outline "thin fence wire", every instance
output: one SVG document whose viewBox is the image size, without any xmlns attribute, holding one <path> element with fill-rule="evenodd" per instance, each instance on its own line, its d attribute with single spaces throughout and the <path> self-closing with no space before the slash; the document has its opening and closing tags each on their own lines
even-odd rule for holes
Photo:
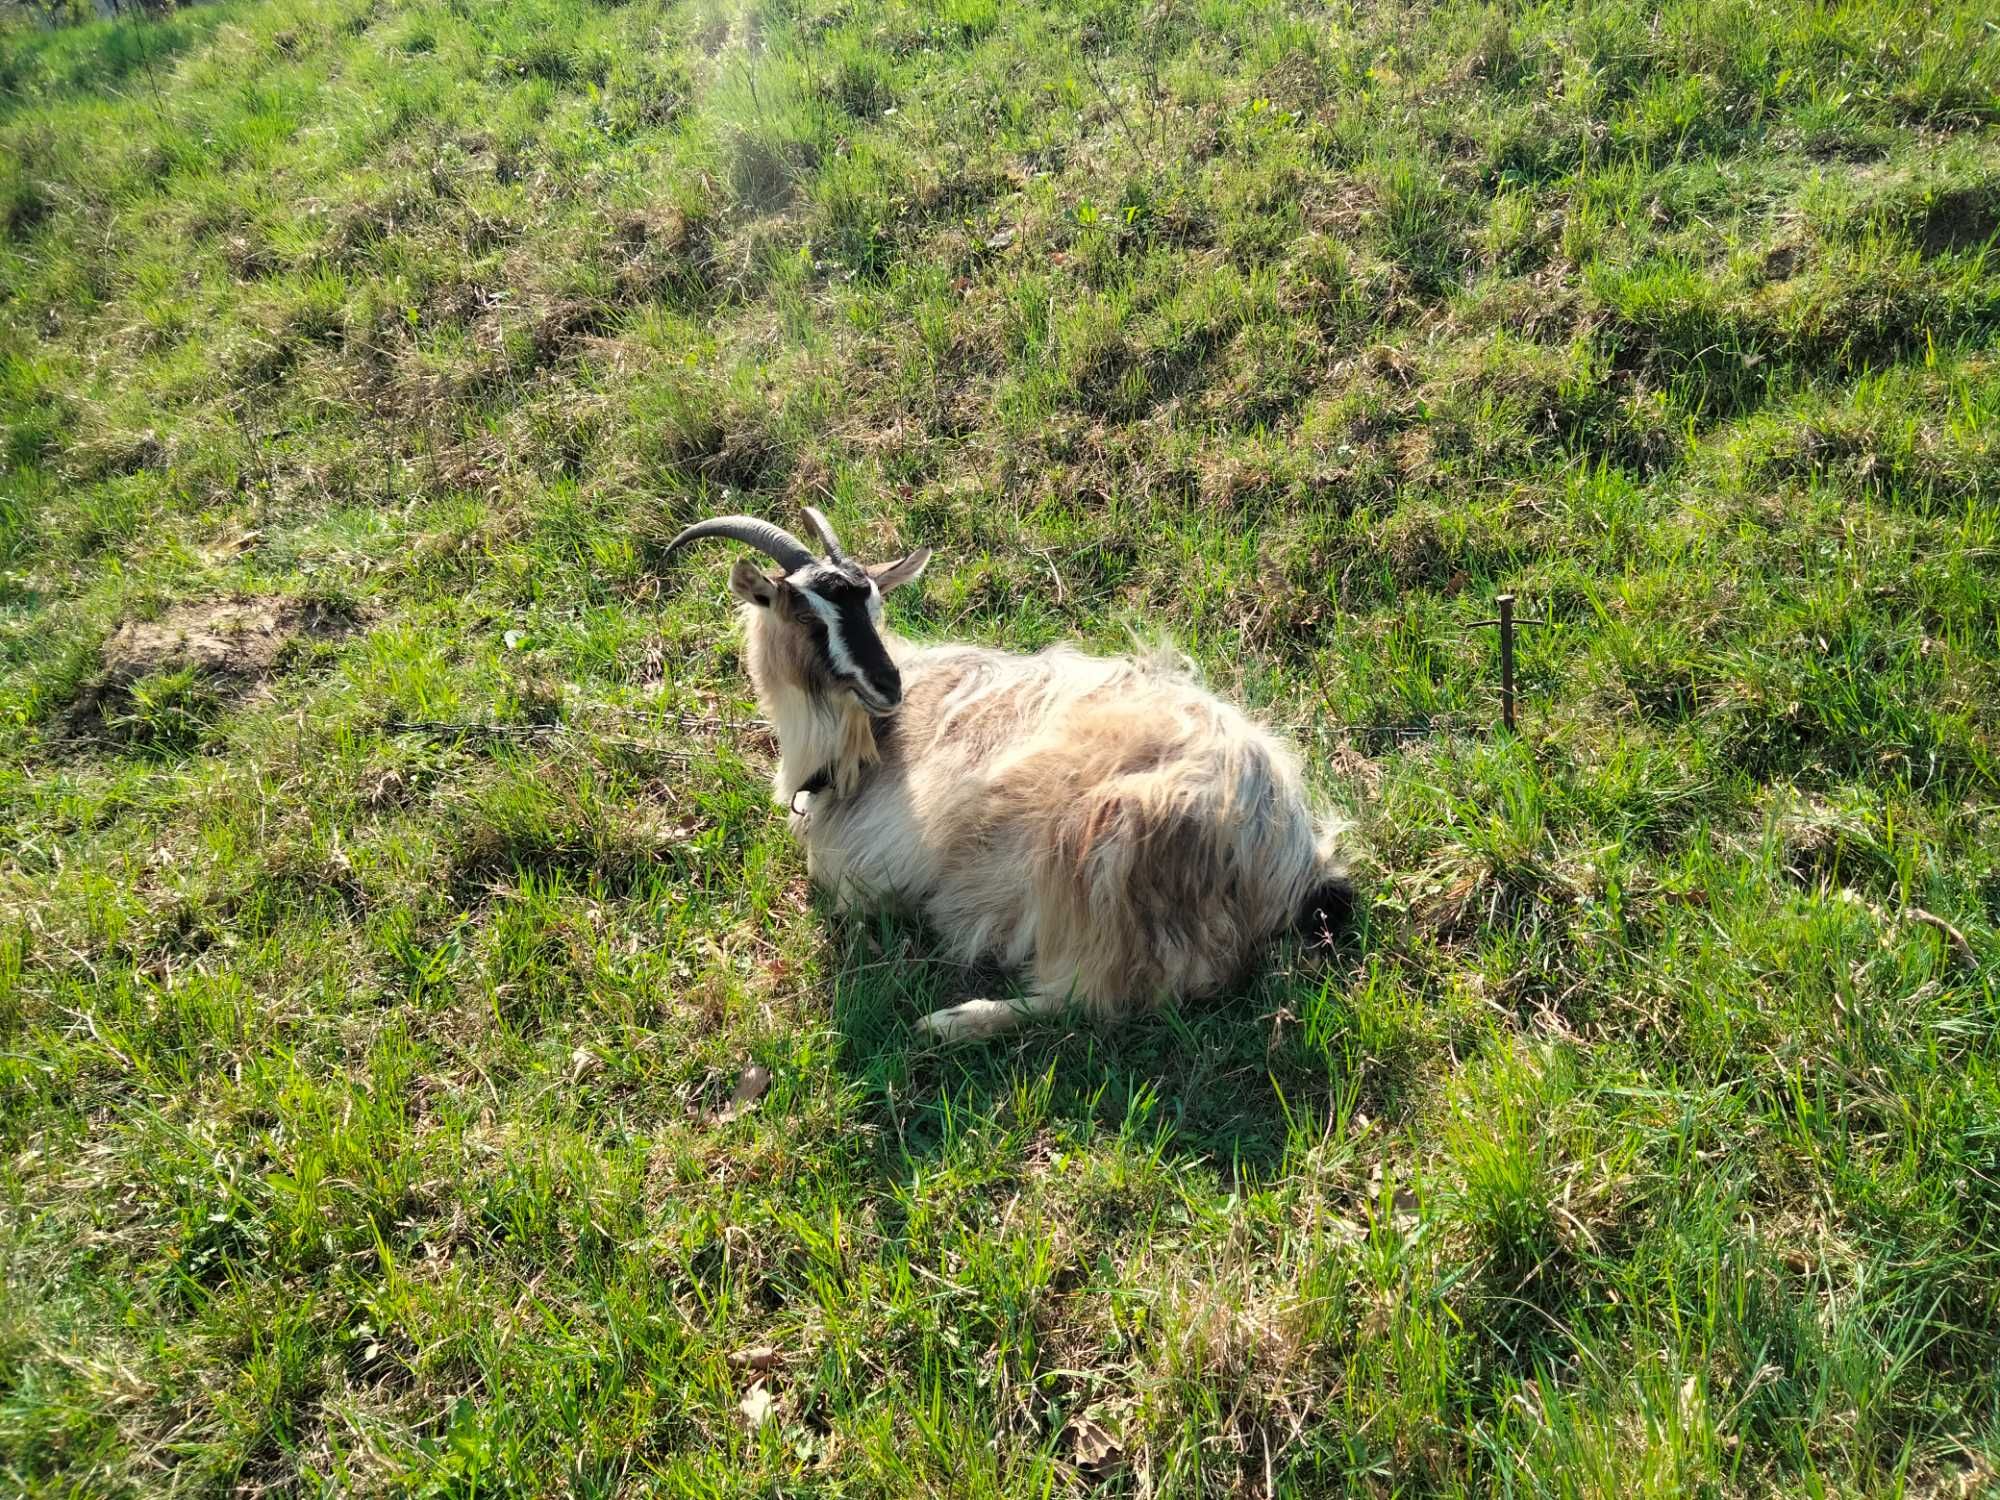
<svg viewBox="0 0 2000 1500">
<path fill-rule="evenodd" d="M 438 740 L 483 740 L 532 744 L 587 737 L 590 743 L 644 751 L 686 761 L 699 759 L 684 739 L 676 743 L 661 736 L 672 731 L 707 731 L 733 736 L 746 730 L 775 733 L 773 721 L 755 715 L 699 714 L 661 708 L 638 708 L 585 700 L 573 694 L 566 705 L 583 715 L 541 722 L 514 723 L 492 720 L 444 720 L 395 717 L 381 727 L 386 734 L 422 736 Z M 1399 721 L 1351 721 L 1324 715 L 1275 726 L 1325 742 L 1347 742 L 1375 757 L 1429 741 L 1488 738 L 1498 727 L 1513 733 L 1512 641 L 1509 625 L 1544 624 L 1546 620 L 1503 613 L 1499 619 L 1475 622 L 1471 629 L 1501 625 L 1500 723 L 1462 713 L 1430 713 Z M 104 737 L 76 736 L 68 744 L 128 748 L 123 742 Z M 592 720 L 607 720 L 644 728 L 645 734 L 609 733 Z"/>
<path fill-rule="evenodd" d="M 490 739 L 531 743 L 573 738 L 658 752 L 687 754 L 685 740 L 669 740 L 661 734 L 675 730 L 709 730 L 726 735 L 746 730 L 775 732 L 775 725 L 765 718 L 683 715 L 594 704 L 589 711 L 595 717 L 644 727 L 656 732 L 648 736 L 607 732 L 586 718 L 533 723 L 396 719 L 383 727 L 391 735 L 419 735 L 439 739 Z M 1369 754 L 1382 754 L 1428 741 L 1483 738 L 1495 727 L 1467 714 L 1435 714 L 1405 721 L 1347 721 L 1319 718 L 1282 726 L 1295 733 L 1314 735 L 1324 740 L 1346 740 Z"/>
</svg>

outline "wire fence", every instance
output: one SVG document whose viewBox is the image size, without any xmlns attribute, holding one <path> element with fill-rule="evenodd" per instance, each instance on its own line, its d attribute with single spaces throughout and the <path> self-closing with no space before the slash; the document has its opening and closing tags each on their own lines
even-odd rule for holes
<svg viewBox="0 0 2000 1500">
<path fill-rule="evenodd" d="M 568 739 L 581 748 L 613 746 L 686 763 L 699 763 L 717 738 L 740 738 L 745 731 L 774 736 L 776 727 L 769 719 L 749 714 L 701 714 L 659 707 L 637 707 L 587 700 L 572 690 L 559 717 L 520 723 L 491 719 L 444 720 L 393 715 L 380 727 L 388 735 L 422 737 L 441 742 L 477 742 L 552 746 Z M 1516 696 L 1513 665 L 1514 629 L 1518 625 L 1546 623 L 1511 614 L 1511 596 L 1501 596 L 1502 612 L 1498 619 L 1475 622 L 1471 628 L 1500 627 L 1498 716 L 1490 719 L 1466 712 L 1421 713 L 1405 720 L 1377 721 L 1343 720 L 1329 712 L 1273 726 L 1323 746 L 1348 746 L 1373 759 L 1428 742 L 1481 739 L 1499 732 L 1516 733 Z M 61 736 L 59 751 L 132 749 L 130 738 L 70 731 Z"/>
<path fill-rule="evenodd" d="M 1465 713 L 1426 714 L 1405 721 L 1347 721 L 1326 717 L 1284 726 L 1294 732 L 1345 738 L 1368 756 L 1379 756 L 1419 743 L 1443 739 L 1472 739 L 1498 731 L 1511 735 L 1518 733 L 1518 700 L 1515 660 L 1518 626 L 1547 624 L 1547 619 L 1516 615 L 1513 594 L 1496 595 L 1497 617 L 1472 623 L 1471 629 L 1497 628 L 1498 718 L 1490 722 Z M 461 722 L 400 719 L 388 726 L 390 733 L 545 742 L 588 730 L 593 743 L 622 745 L 690 759 L 692 754 L 654 738 L 623 735 L 572 720 L 519 724 L 478 721 Z M 734 733 L 747 729 L 776 732 L 772 721 L 756 716 L 700 715 L 662 709 L 638 709 L 594 702 L 586 706 L 589 713 L 624 723 L 642 724 L 655 735 L 668 730 L 710 730 Z"/>
<path fill-rule="evenodd" d="M 584 717 L 532 723 L 457 721 L 397 718 L 383 726 L 388 734 L 422 736 L 438 740 L 476 740 L 548 745 L 568 738 L 594 745 L 611 745 L 691 760 L 696 758 L 684 735 L 690 730 L 711 730 L 721 737 L 747 730 L 776 733 L 771 721 L 753 716 L 730 719 L 685 716 L 593 703 Z M 1372 722 L 1319 719 L 1281 726 L 1293 732 L 1346 742 L 1373 758 L 1428 741 L 1483 738 L 1500 726 L 1467 714 L 1435 714 L 1404 721 Z M 649 733 L 626 733 L 603 728 L 602 719 L 643 727 Z"/>
<path fill-rule="evenodd" d="M 724 733 L 750 729 L 772 731 L 771 721 L 750 716 L 736 717 L 692 715 L 660 710 L 639 710 L 595 702 L 586 706 L 589 714 L 622 722 L 642 724 L 655 733 L 645 736 L 608 731 L 587 719 L 565 719 L 542 722 L 518 723 L 479 720 L 459 721 L 395 718 L 384 727 L 392 735 L 419 735 L 441 740 L 466 739 L 533 744 L 586 736 L 590 744 L 638 749 L 683 760 L 696 759 L 684 741 L 668 741 L 659 736 L 665 731 L 706 729 Z"/>
</svg>

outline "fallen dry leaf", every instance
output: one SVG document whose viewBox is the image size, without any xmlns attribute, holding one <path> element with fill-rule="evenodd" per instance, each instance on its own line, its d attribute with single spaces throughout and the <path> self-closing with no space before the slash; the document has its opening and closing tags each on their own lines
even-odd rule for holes
<svg viewBox="0 0 2000 1500">
<path fill-rule="evenodd" d="M 762 1372 L 771 1370 L 781 1364 L 782 1356 L 774 1346 L 762 1345 L 736 1351 L 729 1356 L 729 1363 L 736 1368 Z"/>
<path fill-rule="evenodd" d="M 1114 1467 L 1122 1458 L 1122 1447 L 1118 1439 L 1100 1423 L 1087 1416 L 1079 1416 L 1071 1421 L 1068 1428 L 1074 1462 L 1081 1469 L 1102 1470 Z"/>
<path fill-rule="evenodd" d="M 750 1112 L 768 1089 L 771 1075 L 768 1069 L 760 1065 L 752 1065 L 744 1071 L 730 1100 L 715 1116 L 717 1123 L 726 1123 L 741 1117 Z"/>
</svg>

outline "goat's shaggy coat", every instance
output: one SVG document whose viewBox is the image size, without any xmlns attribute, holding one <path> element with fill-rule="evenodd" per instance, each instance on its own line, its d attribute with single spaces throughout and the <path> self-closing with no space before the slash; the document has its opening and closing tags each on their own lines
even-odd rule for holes
<svg viewBox="0 0 2000 1500">
<path fill-rule="evenodd" d="M 919 647 L 885 640 L 904 683 L 901 707 L 885 718 L 800 691 L 788 630 L 755 605 L 745 607 L 751 675 L 783 748 L 775 790 L 806 847 L 810 877 L 844 904 L 894 899 L 921 909 L 957 958 L 994 961 L 1031 977 L 1034 1011 L 1074 1001 L 1100 1014 L 1211 992 L 1241 972 L 1264 940 L 1289 927 L 1338 881 L 1335 825 L 1311 813 L 1296 758 L 1279 740 L 1195 684 L 1184 663 L 1163 652 L 1140 660 L 1094 658 L 1060 647 L 1029 657 L 964 646 Z M 991 1030 L 1006 1008 L 975 1005 L 933 1017 L 930 1029 L 953 1034 Z M 806 781 L 831 767 L 830 787 L 801 796 Z"/>
<path fill-rule="evenodd" d="M 729 581 L 743 607 L 750 677 L 781 744 L 774 790 L 807 850 L 810 877 L 843 905 L 895 900 L 924 912 L 955 956 L 1027 973 L 1032 993 L 1021 1003 L 973 1000 L 931 1014 L 922 1025 L 941 1038 L 989 1034 L 1028 1014 L 1076 1003 L 1101 1016 L 1213 991 L 1243 971 L 1263 941 L 1294 925 L 1320 930 L 1343 919 L 1350 893 L 1335 849 L 1342 825 L 1313 809 L 1295 755 L 1276 737 L 1197 685 L 1186 661 L 1162 651 L 1140 658 L 1096 658 L 1061 646 L 1030 657 L 962 645 L 919 647 L 880 632 L 881 595 L 922 573 L 928 551 L 866 569 L 847 560 L 823 515 L 806 512 L 828 553 L 821 563 L 794 536 L 755 518 L 729 516 L 691 525 L 668 550 L 705 535 L 749 542 L 784 565 L 775 575 L 738 561 Z"/>
</svg>

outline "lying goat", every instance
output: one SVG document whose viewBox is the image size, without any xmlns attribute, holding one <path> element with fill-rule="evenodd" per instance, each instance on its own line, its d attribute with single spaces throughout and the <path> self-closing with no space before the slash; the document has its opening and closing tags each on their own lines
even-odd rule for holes
<svg viewBox="0 0 2000 1500">
<path fill-rule="evenodd" d="M 745 542 L 777 562 L 778 573 L 739 559 L 729 579 L 746 621 L 748 672 L 781 746 L 774 793 L 806 846 L 810 878 L 844 906 L 871 899 L 900 900 L 922 911 L 959 959 L 996 961 L 1031 977 L 1031 995 L 1020 1001 L 971 1000 L 927 1015 L 920 1026 L 942 1040 L 995 1034 L 1024 1014 L 1054 1013 L 1073 1001 L 1102 1016 L 1217 989 L 1242 972 L 1263 940 L 1291 927 L 1319 936 L 1346 916 L 1353 896 L 1334 847 L 1341 826 L 1312 809 L 1295 755 L 1271 734 L 1198 686 L 1175 659 L 1094 658 L 1060 646 L 1028 657 L 967 645 L 913 646 L 881 630 L 882 595 L 922 574 L 929 549 L 874 567 L 849 561 L 824 516 L 806 510 L 826 557 L 771 523 L 739 515 L 701 521 L 679 533 L 666 555 L 705 536 Z"/>
</svg>

